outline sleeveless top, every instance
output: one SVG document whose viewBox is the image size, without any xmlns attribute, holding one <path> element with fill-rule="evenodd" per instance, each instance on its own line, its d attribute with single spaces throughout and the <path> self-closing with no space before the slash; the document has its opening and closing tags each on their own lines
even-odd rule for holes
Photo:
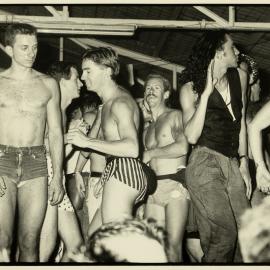
<svg viewBox="0 0 270 270">
<path fill-rule="evenodd" d="M 231 105 L 235 120 L 233 120 L 233 117 L 230 112 L 221 95 L 216 88 L 213 91 L 209 98 L 207 106 L 205 120 L 203 129 L 200 137 L 196 145 L 205 146 L 222 154 L 228 157 L 236 157 L 238 154 L 239 140 L 239 136 L 241 125 L 241 119 L 242 115 L 241 111 L 243 106 L 242 101 L 242 95 L 240 78 L 237 69 L 233 68 L 229 68 L 227 72 L 227 77 L 229 84 L 231 99 Z"/>
</svg>

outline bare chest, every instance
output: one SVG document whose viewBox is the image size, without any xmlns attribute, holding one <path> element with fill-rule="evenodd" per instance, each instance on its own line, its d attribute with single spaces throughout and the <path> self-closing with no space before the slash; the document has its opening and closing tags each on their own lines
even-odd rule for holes
<svg viewBox="0 0 270 270">
<path fill-rule="evenodd" d="M 159 119 L 155 122 L 150 124 L 145 134 L 145 145 L 147 149 L 152 149 L 159 146 L 166 144 L 170 141 L 172 140 L 172 125 L 170 119 L 168 119 L 162 118 L 164 119 Z"/>
<path fill-rule="evenodd" d="M 1 87 L 0 88 L 0 108 L 3 109 L 8 108 L 6 109 L 21 110 L 38 110 L 43 108 L 47 103 L 50 97 L 48 91 L 48 90 L 44 84 L 37 80 L 33 82 L 28 82 L 18 83 L 18 81 L 8 81 L 0 82 Z"/>
<path fill-rule="evenodd" d="M 111 112 L 111 105 L 109 104 L 105 104 L 102 110 L 101 127 L 104 138 L 105 139 L 115 138 L 116 135 L 118 135 L 117 123 L 116 123 L 114 118 Z"/>
</svg>

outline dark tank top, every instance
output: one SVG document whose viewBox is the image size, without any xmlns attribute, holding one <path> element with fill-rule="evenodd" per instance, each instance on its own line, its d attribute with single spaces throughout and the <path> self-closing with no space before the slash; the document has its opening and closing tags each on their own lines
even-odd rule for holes
<svg viewBox="0 0 270 270">
<path fill-rule="evenodd" d="M 200 137 L 196 145 L 205 146 L 218 152 L 228 157 L 236 157 L 238 154 L 239 140 L 239 136 L 241 125 L 241 111 L 243 106 L 242 101 L 241 84 L 238 71 L 234 68 L 230 68 L 232 69 L 228 69 L 227 74 L 230 89 L 231 101 L 231 105 L 235 120 L 233 120 L 233 117 L 230 112 L 218 90 L 214 89 L 208 100 L 204 126 Z"/>
</svg>

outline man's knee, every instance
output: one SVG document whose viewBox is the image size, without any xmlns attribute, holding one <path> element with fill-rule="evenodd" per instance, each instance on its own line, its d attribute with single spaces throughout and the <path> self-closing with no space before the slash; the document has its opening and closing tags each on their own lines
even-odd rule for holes
<svg viewBox="0 0 270 270">
<path fill-rule="evenodd" d="M 8 233 L 2 233 L 1 231 L 0 236 L 0 250 L 5 249 L 10 250 L 12 244 L 12 240 L 13 240 L 11 235 L 6 234 Z"/>
<path fill-rule="evenodd" d="M 19 245 L 20 251 L 26 251 L 33 252 L 37 252 L 38 248 L 38 246 L 40 234 L 35 233 L 31 232 L 27 232 L 19 236 Z"/>
</svg>

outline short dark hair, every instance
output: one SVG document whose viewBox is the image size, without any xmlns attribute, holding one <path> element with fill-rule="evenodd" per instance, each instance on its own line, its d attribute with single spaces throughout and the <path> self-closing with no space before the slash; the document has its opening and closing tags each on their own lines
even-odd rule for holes
<svg viewBox="0 0 270 270">
<path fill-rule="evenodd" d="M 25 35 L 32 35 L 36 36 L 37 35 L 37 31 L 35 27 L 29 24 L 19 23 L 12 23 L 7 26 L 5 31 L 4 40 L 5 46 L 13 46 L 15 41 L 15 37 L 20 34 Z"/>
<path fill-rule="evenodd" d="M 87 108 L 93 108 L 91 109 L 96 110 L 101 103 L 102 103 L 100 98 L 99 97 L 96 93 L 92 91 L 88 91 L 88 92 L 82 95 L 81 98 L 81 110 L 83 114 L 86 112 Z"/>
<path fill-rule="evenodd" d="M 87 60 L 91 60 L 97 64 L 105 66 L 111 68 L 112 72 L 111 76 L 114 80 L 119 73 L 120 69 L 120 64 L 118 55 L 112 48 L 108 47 L 98 47 L 100 48 L 86 50 L 84 54 L 82 56 L 82 61 Z"/>
<path fill-rule="evenodd" d="M 78 70 L 76 64 L 68 62 L 61 61 L 57 61 L 52 64 L 49 67 L 47 71 L 47 74 L 51 76 L 59 82 L 60 82 L 61 78 L 68 79 L 70 79 L 71 75 L 71 69 L 72 67 Z"/>
</svg>

